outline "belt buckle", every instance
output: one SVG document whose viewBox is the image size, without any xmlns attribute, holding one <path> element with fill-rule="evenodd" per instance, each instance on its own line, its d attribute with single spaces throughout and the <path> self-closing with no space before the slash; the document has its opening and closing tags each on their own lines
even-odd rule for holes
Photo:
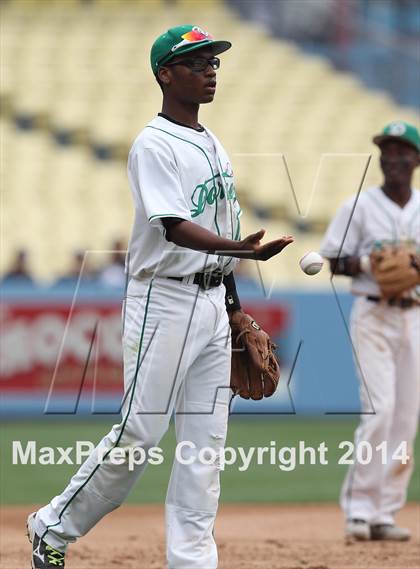
<svg viewBox="0 0 420 569">
<path fill-rule="evenodd" d="M 223 275 L 219 274 L 214 277 L 214 286 L 219 286 L 221 284 L 223 277 Z"/>
<path fill-rule="evenodd" d="M 204 289 L 204 290 L 208 290 L 211 286 L 211 283 L 212 273 L 207 273 L 203 272 L 201 276 L 200 283 L 200 287 Z"/>
<path fill-rule="evenodd" d="M 215 274 L 211 272 L 208 273 L 204 272 L 201 275 L 200 284 L 199 286 L 205 290 L 212 288 L 221 284 L 222 280 L 223 277 L 221 273 Z"/>
</svg>

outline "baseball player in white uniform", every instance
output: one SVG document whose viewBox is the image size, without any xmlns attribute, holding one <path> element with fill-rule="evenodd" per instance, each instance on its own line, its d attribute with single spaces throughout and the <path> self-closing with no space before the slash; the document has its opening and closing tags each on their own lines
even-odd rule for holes
<svg viewBox="0 0 420 569">
<path fill-rule="evenodd" d="M 419 284 L 420 218 L 420 191 L 412 187 L 413 172 L 419 164 L 420 138 L 416 127 L 403 122 L 394 122 L 385 127 L 382 133 L 373 139 L 381 151 L 380 161 L 384 177 L 383 185 L 362 191 L 355 205 L 356 196 L 349 198 L 332 221 L 322 243 L 321 252 L 330 262 L 332 272 L 352 277 L 352 291 L 356 298 L 352 309 L 350 330 L 359 378 L 362 413 L 360 423 L 355 435 L 355 446 L 368 443 L 373 451 L 371 461 L 357 460 L 349 469 L 342 489 L 341 505 L 346 517 L 346 535 L 348 539 L 365 540 L 392 540 L 403 541 L 410 538 L 410 530 L 394 525 L 394 515 L 405 503 L 407 489 L 413 467 L 412 452 L 418 424 L 420 367 L 419 359 L 420 329 Z M 374 251 L 392 247 L 396 250 L 408 246 L 414 252 L 409 257 L 412 286 L 397 296 L 384 296 L 372 267 Z"/>
<path fill-rule="evenodd" d="M 85 534 L 104 516 L 122 503 L 148 464 L 140 460 L 129 469 L 129 453 L 135 447 L 151 454 L 166 431 L 174 411 L 177 442 L 185 441 L 181 459 L 174 461 L 166 499 L 167 557 L 169 569 L 214 569 L 218 562 L 213 530 L 219 496 L 220 451 L 225 442 L 231 394 L 230 385 L 231 344 L 228 314 L 241 309 L 232 272 L 238 258 L 268 259 L 294 240 L 289 236 L 261 245 L 264 229 L 241 240 L 239 219 L 241 212 L 235 192 L 233 173 L 227 153 L 212 132 L 198 123 L 199 105 L 213 101 L 216 88 L 216 71 L 220 63 L 216 55 L 232 47 L 228 41 L 217 41 L 197 26 L 185 25 L 170 29 L 156 40 L 151 51 L 151 66 L 163 93 L 162 113 L 151 121 L 135 140 L 128 158 L 128 175 L 135 207 L 135 218 L 127 261 L 130 278 L 123 311 L 124 399 L 121 422 L 107 434 L 60 495 L 28 518 L 28 533 L 33 545 L 32 567 L 38 569 L 64 567 L 66 546 Z M 199 450 L 208 447 L 210 455 L 198 461 Z"/>
</svg>

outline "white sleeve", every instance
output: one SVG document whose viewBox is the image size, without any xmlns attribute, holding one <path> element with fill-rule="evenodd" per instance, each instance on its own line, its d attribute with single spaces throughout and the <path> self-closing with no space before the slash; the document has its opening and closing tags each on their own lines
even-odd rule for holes
<svg viewBox="0 0 420 569">
<path fill-rule="evenodd" d="M 351 197 L 340 209 L 329 225 L 320 247 L 320 254 L 326 258 L 331 258 L 344 257 L 358 254 L 362 233 L 362 224 L 360 203 L 357 203 L 353 213 L 354 202 L 357 197 Z"/>
<path fill-rule="evenodd" d="M 140 198 L 143 204 L 147 218 L 150 224 L 166 233 L 160 218 L 167 217 L 177 217 L 191 221 L 191 213 L 183 193 L 178 169 L 171 151 L 165 152 L 160 149 L 142 147 L 136 150 L 134 157 L 134 168 L 138 177 L 138 187 L 140 191 Z"/>
</svg>

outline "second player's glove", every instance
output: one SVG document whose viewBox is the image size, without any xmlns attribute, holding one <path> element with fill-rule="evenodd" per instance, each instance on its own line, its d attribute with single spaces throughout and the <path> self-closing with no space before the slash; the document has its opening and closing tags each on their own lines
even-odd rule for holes
<svg viewBox="0 0 420 569">
<path fill-rule="evenodd" d="M 381 295 L 386 299 L 398 297 L 415 286 L 420 283 L 420 278 L 417 255 L 407 247 L 387 247 L 381 250 L 372 252 L 370 256 L 372 273 L 381 290 Z"/>
<path fill-rule="evenodd" d="M 231 388 L 234 393 L 245 399 L 257 400 L 270 396 L 276 391 L 280 377 L 280 369 L 275 351 L 276 347 L 271 341 L 267 333 L 247 314 L 241 311 L 235 311 L 229 315 L 232 338 Z"/>
</svg>

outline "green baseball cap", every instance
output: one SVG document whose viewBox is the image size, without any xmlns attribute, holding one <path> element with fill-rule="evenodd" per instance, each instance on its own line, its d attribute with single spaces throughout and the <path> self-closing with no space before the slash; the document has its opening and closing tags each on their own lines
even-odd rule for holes
<svg viewBox="0 0 420 569">
<path fill-rule="evenodd" d="M 150 60 L 153 73 L 156 75 L 160 66 L 166 63 L 175 56 L 195 50 L 205 46 L 210 46 L 215 56 L 229 49 L 232 45 L 230 42 L 221 40 L 214 40 L 212 36 L 201 28 L 195 25 L 181 25 L 170 29 L 155 40 L 151 49 Z"/>
<path fill-rule="evenodd" d="M 381 134 L 374 137 L 373 142 L 379 146 L 388 140 L 399 140 L 413 146 L 420 153 L 420 136 L 416 127 L 403 121 L 396 121 L 387 125 L 383 130 Z"/>
</svg>

